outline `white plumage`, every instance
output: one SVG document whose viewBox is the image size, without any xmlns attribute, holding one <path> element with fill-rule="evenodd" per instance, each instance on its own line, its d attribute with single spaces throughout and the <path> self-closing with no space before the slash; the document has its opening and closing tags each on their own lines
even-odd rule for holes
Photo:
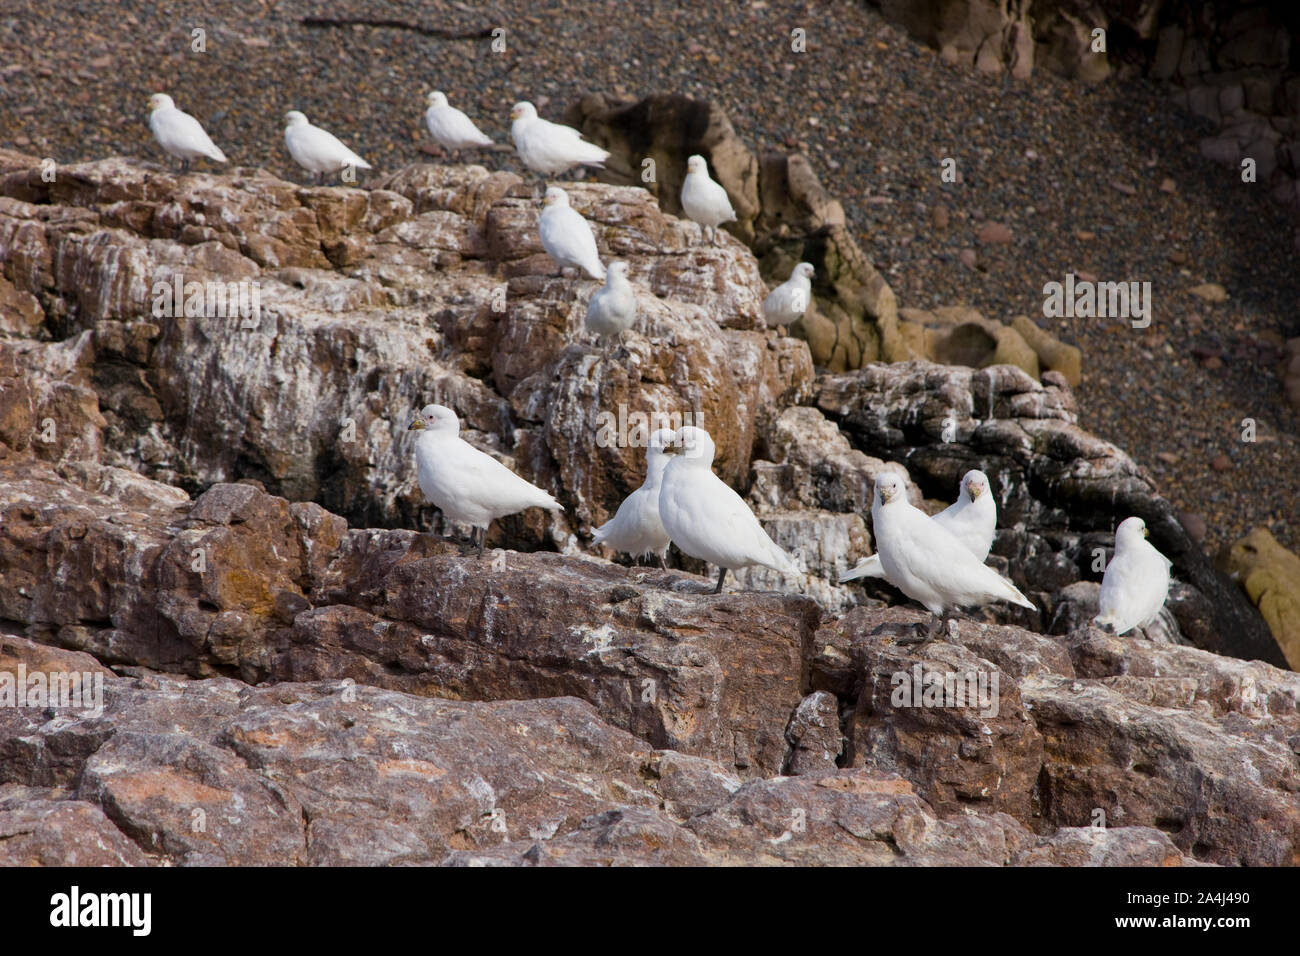
<svg viewBox="0 0 1300 956">
<path fill-rule="evenodd" d="M 635 294 L 627 278 L 628 267 L 626 262 L 616 261 L 609 265 L 604 286 L 592 295 L 587 306 L 585 328 L 599 337 L 604 345 L 611 337 L 619 336 L 634 324 L 636 316 L 636 301 Z"/>
<path fill-rule="evenodd" d="M 717 227 L 726 222 L 736 221 L 736 216 L 726 190 L 710 178 L 705 159 L 697 154 L 688 158 L 686 175 L 681 192 L 681 204 L 688 218 L 702 226 L 709 235 L 711 241 L 715 241 L 714 233 Z"/>
<path fill-rule="evenodd" d="M 715 593 L 720 592 L 727 571 L 758 564 L 791 575 L 802 574 L 789 556 L 773 542 L 743 499 L 711 471 L 716 447 L 706 430 L 693 426 L 684 426 L 677 430 L 672 447 L 678 451 L 666 465 L 660 489 L 659 514 L 665 530 L 683 553 L 716 565 L 721 569 Z"/>
<path fill-rule="evenodd" d="M 1118 525 L 1115 535 L 1115 553 L 1105 570 L 1099 598 L 1099 614 L 1093 619 L 1096 624 L 1113 629 L 1117 635 L 1122 635 L 1136 627 L 1146 627 L 1157 617 L 1167 597 L 1170 580 L 1171 562 L 1145 539 L 1148 533 L 1144 521 L 1138 517 L 1129 517 Z"/>
<path fill-rule="evenodd" d="M 873 525 L 880 559 L 887 579 L 909 597 L 925 606 L 934 615 L 943 619 L 933 623 L 926 640 L 931 639 L 953 610 L 961 607 L 978 606 L 1002 600 L 1036 611 L 1035 606 L 1010 582 L 982 563 L 952 532 L 907 501 L 901 479 L 891 472 L 877 475 L 872 509 Z"/>
<path fill-rule="evenodd" d="M 459 421 L 454 411 L 442 405 L 428 405 L 411 422 L 409 429 L 421 431 L 415 449 L 418 481 L 425 498 L 453 522 L 470 525 L 477 530 L 480 556 L 487 530 L 493 520 L 534 506 L 562 512 L 562 506 L 548 493 L 520 477 L 489 455 L 473 447 L 459 437 Z"/>
<path fill-rule="evenodd" d="M 226 156 L 213 142 L 197 120 L 192 116 L 176 108 L 171 97 L 165 94 L 154 94 L 149 101 L 150 112 L 149 125 L 158 143 L 169 155 L 179 158 L 187 165 L 190 160 L 204 156 L 220 163 L 228 162 Z"/>
<path fill-rule="evenodd" d="M 437 143 L 445 149 L 454 151 L 469 148 L 490 146 L 493 142 L 489 137 L 482 133 L 463 111 L 449 105 L 446 95 L 440 91 L 432 91 L 427 96 L 428 107 L 425 113 L 425 123 L 430 134 Z"/>
<path fill-rule="evenodd" d="M 348 167 L 371 170 L 371 165 L 346 146 L 335 136 L 322 128 L 312 125 L 301 111 L 293 110 L 285 114 L 286 127 L 284 134 L 286 146 L 292 157 L 301 167 L 319 176 L 340 171 Z"/>
<path fill-rule="evenodd" d="M 670 540 L 659 515 L 659 499 L 663 473 L 669 460 L 664 450 L 674 439 L 675 433 L 670 429 L 660 429 L 651 434 L 646 452 L 646 476 L 641 486 L 629 495 L 620 505 L 614 517 L 594 531 L 593 543 L 601 544 L 636 557 L 658 553 L 662 565 Z"/>
<path fill-rule="evenodd" d="M 511 136 L 517 152 L 526 166 L 544 175 L 558 175 L 578 165 L 603 167 L 610 154 L 605 150 L 584 140 L 578 130 L 539 118 L 533 105 L 526 101 L 515 104 L 510 114 L 512 119 Z"/>
<path fill-rule="evenodd" d="M 545 250 L 561 267 L 572 266 L 580 269 L 591 278 L 604 281 L 605 269 L 600 260 L 594 235 L 589 223 L 575 210 L 570 207 L 568 194 L 558 187 L 547 187 L 544 200 L 544 207 L 539 222 L 540 239 Z"/>
<path fill-rule="evenodd" d="M 811 296 L 811 280 L 815 271 L 811 264 L 801 262 L 794 267 L 789 279 L 771 291 L 765 299 L 763 305 L 764 315 L 768 326 L 789 326 L 804 314 L 809 304 Z"/>
<path fill-rule="evenodd" d="M 989 480 L 981 470 L 970 470 L 962 477 L 958 500 L 932 519 L 950 531 L 981 563 L 986 560 L 995 537 L 997 518 L 996 504 L 989 490 Z M 840 583 L 866 577 L 886 578 L 879 554 L 874 554 L 865 559 L 849 572 L 839 576 Z"/>
</svg>

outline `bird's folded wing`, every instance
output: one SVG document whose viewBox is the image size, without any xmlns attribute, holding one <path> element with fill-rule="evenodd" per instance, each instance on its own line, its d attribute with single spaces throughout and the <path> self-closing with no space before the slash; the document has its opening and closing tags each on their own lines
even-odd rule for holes
<svg viewBox="0 0 1300 956">
<path fill-rule="evenodd" d="M 459 447 L 438 464 L 449 484 L 453 482 L 465 500 L 474 502 L 489 510 L 502 506 L 513 506 L 519 509 L 535 506 L 546 507 L 560 507 L 551 495 L 522 478 L 490 455 L 459 439 Z"/>
</svg>

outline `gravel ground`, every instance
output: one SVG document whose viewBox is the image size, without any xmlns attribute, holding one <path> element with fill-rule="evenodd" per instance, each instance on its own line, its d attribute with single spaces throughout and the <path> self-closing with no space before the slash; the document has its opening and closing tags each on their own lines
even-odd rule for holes
<svg viewBox="0 0 1300 956">
<path fill-rule="evenodd" d="M 1085 380 L 1078 391 L 1083 426 L 1122 446 L 1152 471 L 1166 496 L 1208 525 L 1207 550 L 1264 523 L 1290 548 L 1300 548 L 1300 416 L 1285 403 L 1276 375 L 1278 338 L 1300 335 L 1292 230 L 1258 186 L 1200 158 L 1195 144 L 1211 130 L 1175 109 L 1157 86 L 1135 79 L 1090 89 L 1039 72 L 1028 84 L 947 65 L 858 1 L 821 5 L 761 1 L 724 8 L 639 0 L 478 4 L 421 2 L 63 2 L 0 0 L 0 144 L 66 162 L 123 154 L 164 161 L 145 124 L 147 94 L 165 90 L 201 121 L 233 161 L 301 180 L 282 145 L 282 114 L 294 107 L 333 131 L 383 171 L 421 158 L 423 93 L 436 85 L 499 141 L 508 141 L 508 107 L 526 97 L 552 118 L 584 92 L 603 91 L 632 96 L 671 91 L 718 100 L 751 147 L 806 149 L 827 188 L 843 201 L 859 239 L 906 306 L 971 305 L 998 319 L 1027 314 L 1084 351 Z M 1070 272 L 1153 283 L 1154 321 L 1142 332 L 1117 319 L 1042 318 L 1043 285 Z M 369 26 L 309 27 L 302 17 L 401 19 L 441 34 Z M 990 220 L 1011 229 L 1007 244 L 980 244 L 976 230 Z M 1206 281 L 1226 287 L 1227 302 L 1208 304 L 1187 291 Z M 448 38 L 503 27 L 506 52 L 493 53 L 488 38 Z M 941 158 L 956 158 L 963 182 L 940 182 Z M 516 169 L 513 153 L 486 153 L 487 164 Z M 807 30 L 807 52 L 790 51 L 790 30 Z M 1258 442 L 1242 442 L 1242 418 L 1257 421 Z M 205 30 L 206 52 L 191 51 L 192 29 Z M 962 262 L 961 250 L 975 250 L 975 268 Z"/>
</svg>

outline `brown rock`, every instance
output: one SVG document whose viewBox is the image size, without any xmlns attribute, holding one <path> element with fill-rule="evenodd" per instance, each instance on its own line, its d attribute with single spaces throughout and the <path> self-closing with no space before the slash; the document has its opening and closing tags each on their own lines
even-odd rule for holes
<svg viewBox="0 0 1300 956">
<path fill-rule="evenodd" d="M 1115 638 L 1095 629 L 1081 629 L 1067 639 L 1079 678 L 1033 677 L 1021 682 L 1020 690 L 1044 739 L 1042 790 L 1044 818 L 1060 827 L 1091 825 L 1100 809 L 1106 825 L 1155 827 L 1167 833 L 1175 845 L 1200 859 L 1227 865 L 1294 865 L 1300 858 L 1300 809 L 1290 794 L 1300 782 L 1300 770 L 1289 747 L 1280 740 L 1298 720 L 1295 709 L 1285 704 L 1291 675 L 1255 662 L 1234 661 L 1190 648 Z M 1124 754 L 1122 766 L 1094 761 L 1088 753 Z M 1268 727 L 1247 718 L 1267 708 L 1273 713 Z M 1247 777 L 1234 770 L 1244 760 L 1255 769 Z"/>
<path fill-rule="evenodd" d="M 1202 545 L 1208 533 L 1208 527 L 1204 517 L 1198 514 L 1189 512 L 1178 512 L 1178 518 L 1192 540 Z"/>
<path fill-rule="evenodd" d="M 818 691 L 806 697 L 800 702 L 785 733 L 792 750 L 786 770 L 790 775 L 818 774 L 837 770 L 837 761 L 843 747 L 837 700 L 833 695 L 824 691 Z"/>
<path fill-rule="evenodd" d="M 1077 347 L 1066 344 L 1038 326 L 1028 317 L 1024 315 L 1013 318 L 1012 327 L 1036 353 L 1041 368 L 1046 371 L 1054 371 L 1060 373 L 1071 387 L 1077 387 L 1082 379 L 1082 359 L 1081 352 Z"/>
<path fill-rule="evenodd" d="M 0 785 L 0 865 L 9 866 L 73 867 L 136 866 L 146 865 L 150 859 L 109 820 L 98 806 L 72 799 L 64 792 L 43 790 L 10 785 Z"/>
<path fill-rule="evenodd" d="M 1205 283 L 1195 286 L 1188 290 L 1191 294 L 1209 303 L 1222 303 L 1228 299 L 1228 295 L 1223 286 L 1215 283 Z"/>
<path fill-rule="evenodd" d="M 1130 866 L 1159 867 L 1187 865 L 1187 860 L 1165 833 L 1156 828 L 1135 826 L 1112 829 L 1103 826 L 1061 827 L 1049 838 L 1016 856 L 1011 863 L 1016 866 Z"/>
<path fill-rule="evenodd" d="M 1012 234 L 1010 229 L 1001 223 L 989 222 L 979 228 L 976 235 L 978 241 L 985 244 L 1006 244 L 1012 242 Z"/>
</svg>

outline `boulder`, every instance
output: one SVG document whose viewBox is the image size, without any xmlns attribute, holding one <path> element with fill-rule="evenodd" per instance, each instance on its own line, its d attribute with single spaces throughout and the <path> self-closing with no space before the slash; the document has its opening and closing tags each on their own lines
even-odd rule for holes
<svg viewBox="0 0 1300 956">
<path fill-rule="evenodd" d="M 1300 557 L 1281 546 L 1266 528 L 1257 527 L 1241 540 L 1223 549 L 1218 558 L 1219 567 L 1239 583 L 1248 598 L 1258 609 L 1291 668 L 1300 671 Z"/>
</svg>

